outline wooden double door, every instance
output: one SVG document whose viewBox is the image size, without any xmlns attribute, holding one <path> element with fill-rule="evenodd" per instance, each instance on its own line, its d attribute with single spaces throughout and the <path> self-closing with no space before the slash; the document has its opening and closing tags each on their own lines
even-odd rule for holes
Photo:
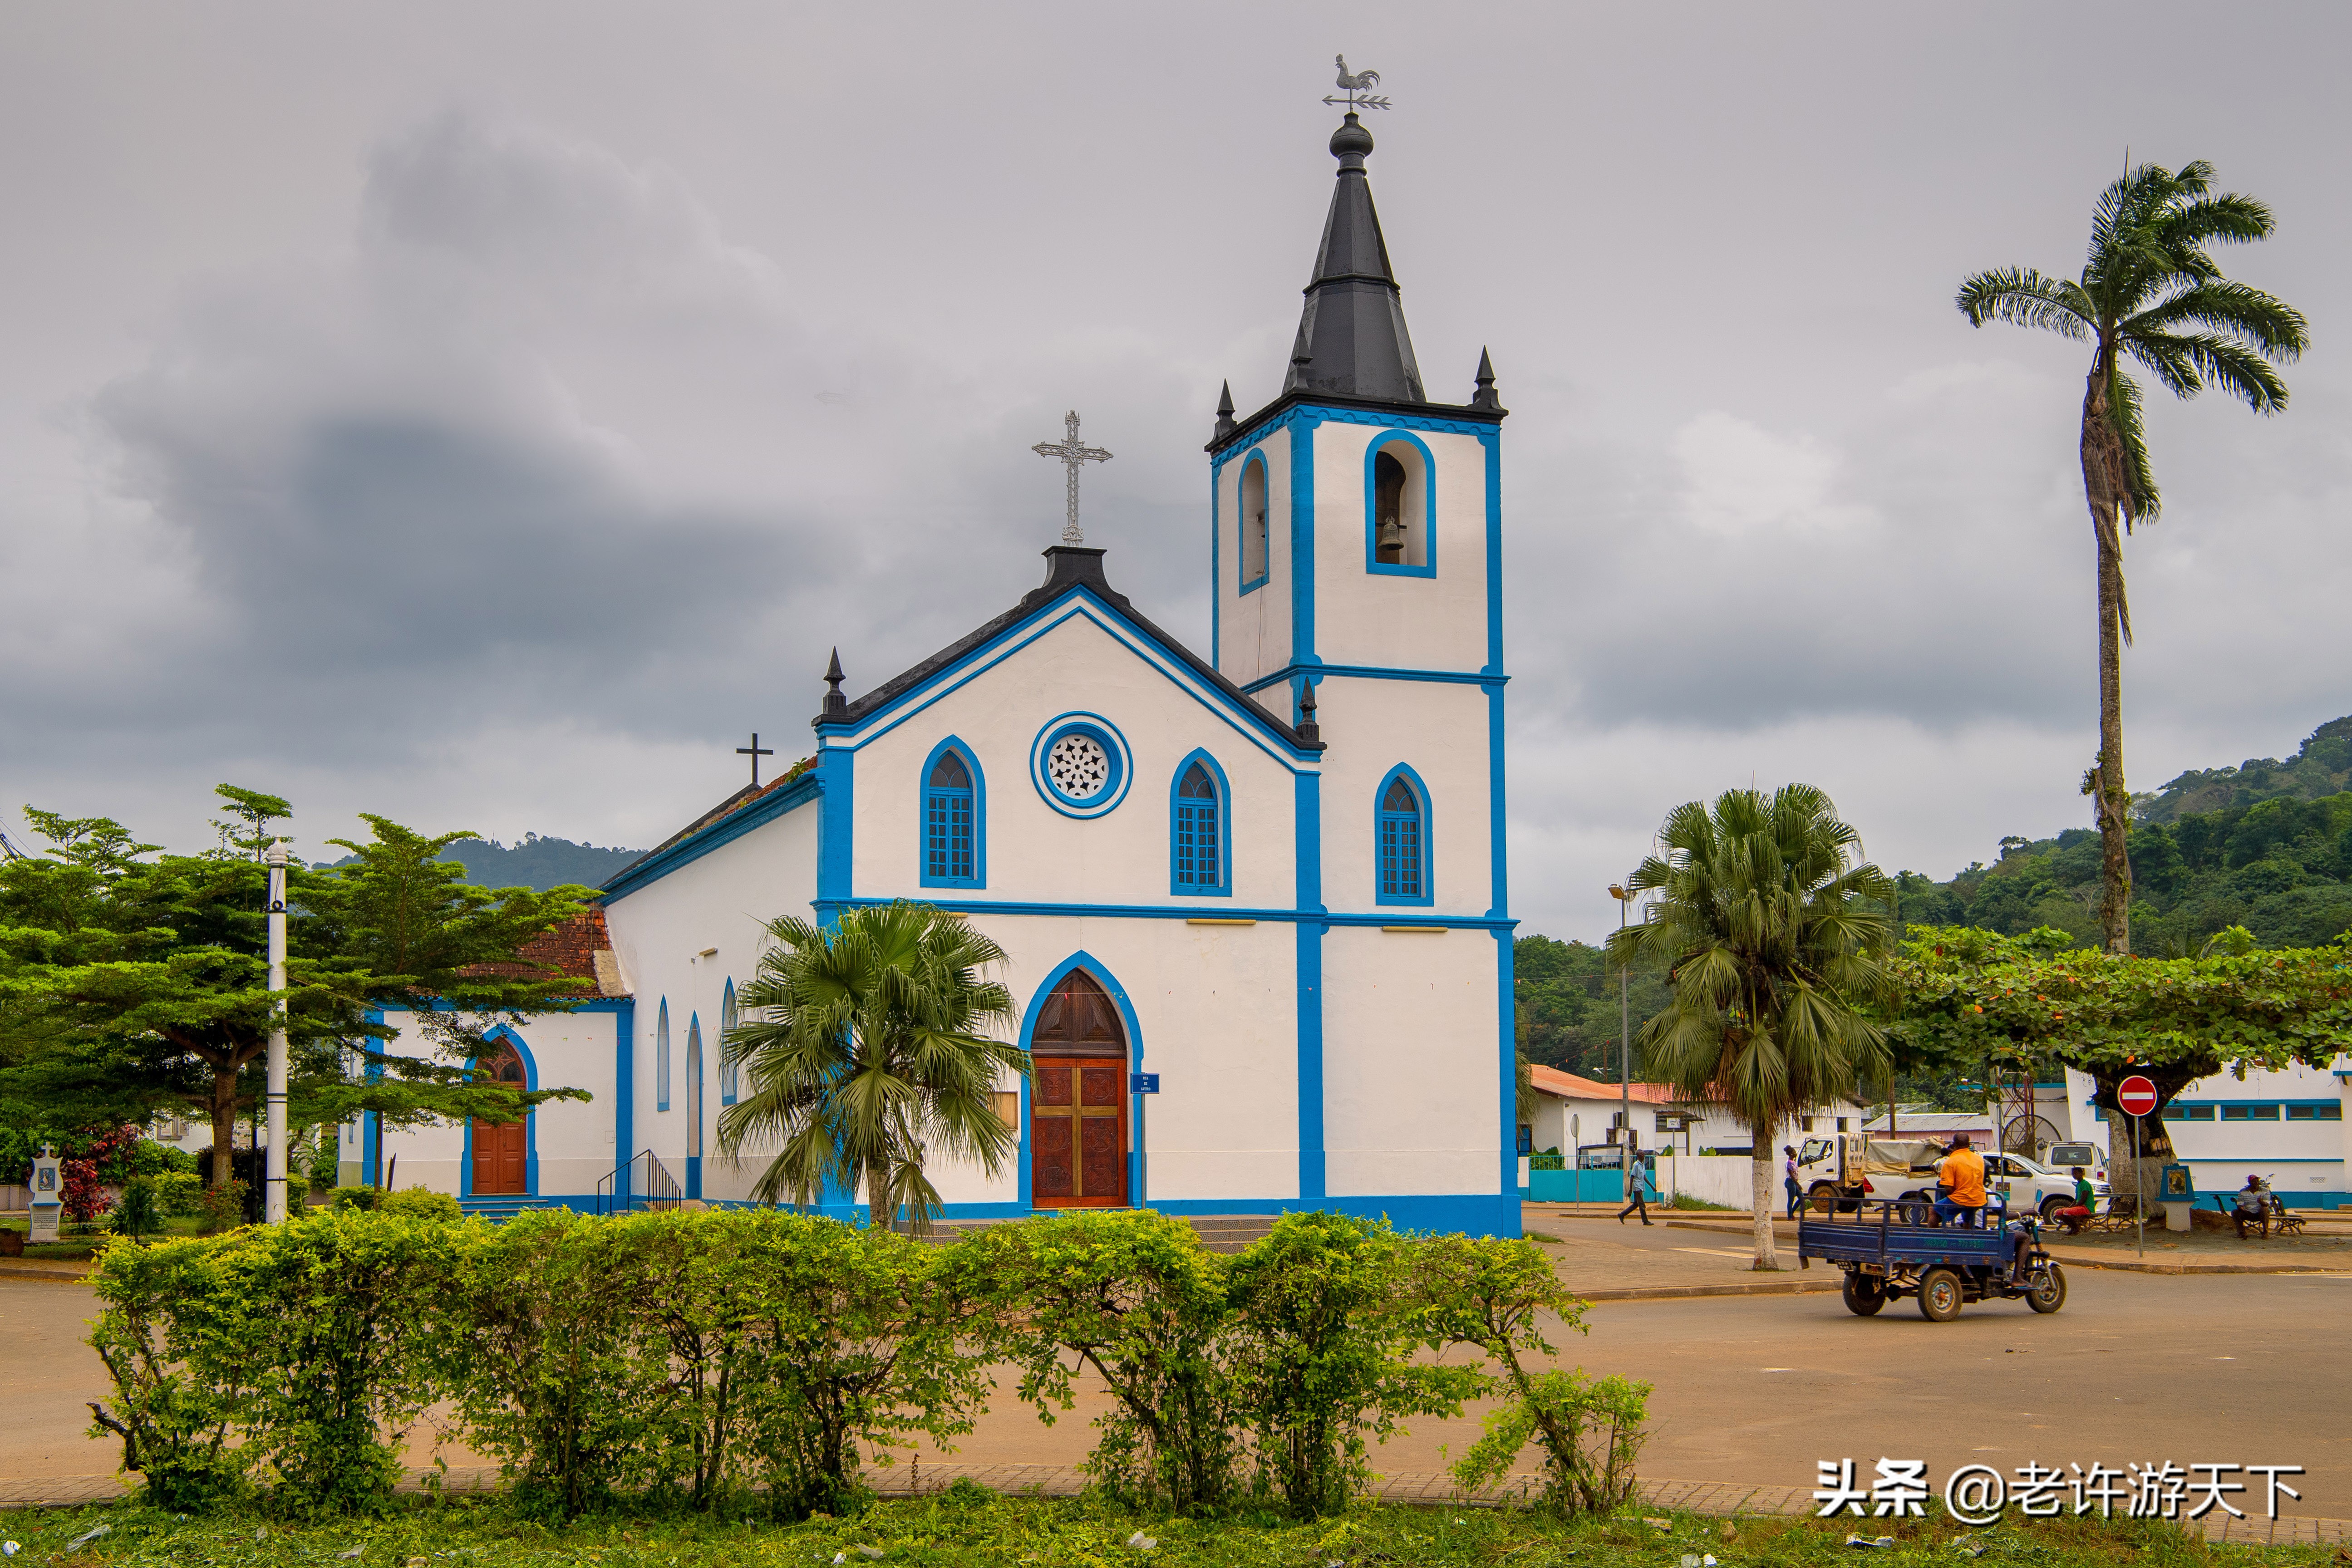
<svg viewBox="0 0 2352 1568">
<path fill-rule="evenodd" d="M 1122 1206 L 1128 1203 L 1128 1043 L 1117 1008 L 1100 984 L 1082 971 L 1073 971 L 1042 1004 L 1031 1038 L 1034 1075 L 1031 1098 L 1031 1194 L 1034 1207 Z"/>
<path fill-rule="evenodd" d="M 497 1124 L 476 1117 L 471 1122 L 472 1170 L 471 1192 L 477 1196 L 525 1194 L 528 1191 L 528 1121 Z M 528 1083 L 522 1063 L 511 1046 L 505 1046 L 498 1056 L 483 1063 L 488 1079 L 520 1090 Z"/>
</svg>

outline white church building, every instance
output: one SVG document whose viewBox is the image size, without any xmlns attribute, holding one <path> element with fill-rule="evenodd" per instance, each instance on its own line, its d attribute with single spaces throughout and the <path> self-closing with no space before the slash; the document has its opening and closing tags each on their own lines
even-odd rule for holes
<svg viewBox="0 0 2352 1568">
<path fill-rule="evenodd" d="M 1205 657 L 1150 623 L 1114 584 L 1104 550 L 1070 542 L 1047 550 L 1042 584 L 1000 616 L 856 698 L 830 669 L 811 765 L 731 795 L 611 880 L 593 919 L 546 940 L 543 955 L 597 984 L 597 1000 L 499 1032 L 496 1072 L 537 1088 L 581 1087 L 593 1100 L 549 1102 L 518 1126 L 344 1131 L 345 1179 L 439 1187 L 480 1210 L 641 1202 L 650 1182 L 712 1205 L 745 1201 L 765 1157 L 719 1158 L 714 1124 L 736 1090 L 717 1049 L 773 918 L 920 899 L 970 918 L 1003 947 L 1034 1075 L 1002 1086 L 1020 1152 L 1002 1173 L 932 1168 L 951 1219 L 1138 1203 L 1177 1215 L 1259 1215 L 1314 1207 L 1389 1217 L 1402 1227 L 1517 1234 L 1510 919 L 1507 886 L 1499 405 L 1484 355 L 1466 404 L 1432 403 L 1414 357 L 1364 169 L 1373 141 L 1351 111 L 1329 145 L 1340 166 L 1280 394 L 1244 418 L 1223 398 L 1212 440 L 1202 560 L 1215 584 Z"/>
</svg>

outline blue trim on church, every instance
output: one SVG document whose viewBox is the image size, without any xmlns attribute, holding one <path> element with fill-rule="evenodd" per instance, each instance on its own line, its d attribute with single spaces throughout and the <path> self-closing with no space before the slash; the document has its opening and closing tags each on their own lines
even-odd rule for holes
<svg viewBox="0 0 2352 1568">
<path fill-rule="evenodd" d="M 1294 780 L 1296 900 L 1296 1087 L 1298 1130 L 1298 1198 L 1304 1203 L 1319 1203 L 1326 1194 L 1325 1108 L 1322 963 L 1323 941 L 1330 923 L 1323 918 L 1320 774 L 1300 773 Z"/>
</svg>

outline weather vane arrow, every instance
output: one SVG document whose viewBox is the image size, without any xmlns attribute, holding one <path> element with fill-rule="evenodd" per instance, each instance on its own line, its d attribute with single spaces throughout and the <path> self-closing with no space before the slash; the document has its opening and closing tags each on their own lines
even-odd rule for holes
<svg viewBox="0 0 2352 1568">
<path fill-rule="evenodd" d="M 1351 111 L 1369 109 L 1387 110 L 1392 106 L 1388 97 L 1370 94 L 1365 89 L 1377 85 L 1381 79 L 1378 71 L 1369 70 L 1350 73 L 1343 54 L 1335 58 L 1338 69 L 1337 85 L 1344 90 L 1345 96 L 1326 96 L 1321 101 L 1328 106 L 1344 105 Z"/>
</svg>

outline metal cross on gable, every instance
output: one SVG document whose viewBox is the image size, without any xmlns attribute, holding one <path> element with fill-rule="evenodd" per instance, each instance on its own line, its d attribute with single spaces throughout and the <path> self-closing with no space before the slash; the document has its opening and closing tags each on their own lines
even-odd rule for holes
<svg viewBox="0 0 2352 1568">
<path fill-rule="evenodd" d="M 1321 101 L 1328 106 L 1345 105 L 1350 112 L 1365 109 L 1387 110 L 1392 106 L 1388 97 L 1369 94 L 1365 89 L 1377 85 L 1381 79 L 1378 71 L 1370 70 L 1350 73 L 1344 57 L 1335 57 L 1338 69 L 1337 86 L 1343 89 L 1345 96 L 1326 96 Z"/>
<path fill-rule="evenodd" d="M 1039 455 L 1061 460 L 1067 469 L 1067 516 L 1062 538 L 1065 544 L 1076 545 L 1084 543 L 1079 523 L 1079 474 L 1083 463 L 1109 460 L 1114 455 L 1105 449 L 1087 447 L 1079 442 L 1080 417 L 1075 410 L 1066 414 L 1066 440 L 1060 443 L 1036 443 L 1032 449 Z"/>
<path fill-rule="evenodd" d="M 760 747 L 758 732 L 752 732 L 751 747 L 735 749 L 737 754 L 748 754 L 751 760 L 751 786 L 756 789 L 759 784 L 759 761 L 761 756 L 773 756 L 773 749 Z"/>
</svg>

